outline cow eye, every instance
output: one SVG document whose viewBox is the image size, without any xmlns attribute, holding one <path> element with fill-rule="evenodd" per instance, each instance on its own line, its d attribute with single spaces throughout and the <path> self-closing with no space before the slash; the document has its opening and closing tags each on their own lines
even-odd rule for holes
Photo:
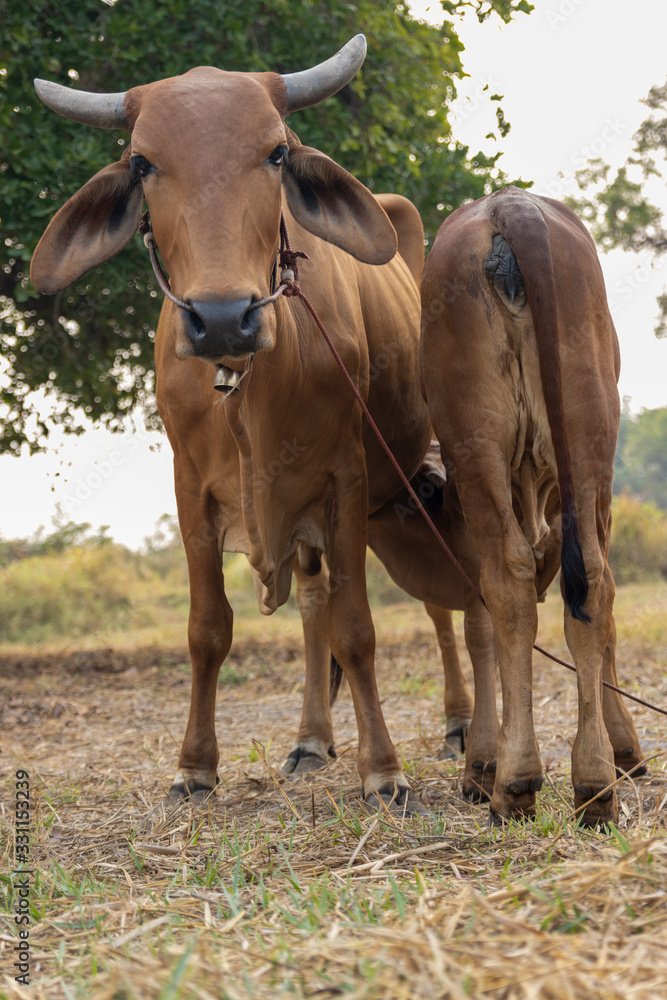
<svg viewBox="0 0 667 1000">
<path fill-rule="evenodd" d="M 142 155 L 133 155 L 130 161 L 131 171 L 134 177 L 144 177 L 154 169 L 153 165 Z"/>
<path fill-rule="evenodd" d="M 288 151 L 286 145 L 279 145 L 272 152 L 267 159 L 267 162 L 274 166 L 280 166 L 283 162 L 287 163 Z"/>
</svg>

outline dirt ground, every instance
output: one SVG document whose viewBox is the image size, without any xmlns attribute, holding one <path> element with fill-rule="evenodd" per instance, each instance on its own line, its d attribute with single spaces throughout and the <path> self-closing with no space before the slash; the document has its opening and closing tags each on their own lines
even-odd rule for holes
<svg viewBox="0 0 667 1000">
<path fill-rule="evenodd" d="M 303 691 L 304 663 L 301 643 L 284 633 L 240 640 L 222 669 L 216 713 L 220 757 L 218 794 L 203 808 L 164 809 L 163 800 L 173 777 L 188 710 L 190 673 L 186 649 L 93 650 L 46 655 L 0 655 L 0 864 L 9 874 L 12 862 L 14 772 L 20 767 L 30 774 L 34 902 L 29 993 L 34 1000 L 204 1000 L 347 995 L 353 1000 L 456 1000 L 481 995 L 500 1000 L 649 1000 L 665 995 L 664 951 L 667 940 L 667 777 L 665 716 L 632 709 L 645 753 L 654 756 L 647 776 L 619 785 L 619 832 L 577 831 L 563 820 L 572 813 L 568 754 L 575 727 L 576 681 L 571 673 L 535 655 L 535 716 L 546 779 L 535 821 L 500 831 L 488 829 L 488 806 L 466 803 L 459 794 L 463 763 L 437 760 L 442 738 L 442 677 L 434 637 L 425 630 L 381 634 L 375 663 L 387 724 L 409 777 L 432 809 L 428 818 L 403 822 L 365 814 L 359 799 L 354 711 L 345 685 L 333 710 L 338 757 L 324 771 L 295 781 L 278 775 L 295 739 Z M 620 647 L 624 684 L 661 705 L 667 703 L 663 652 L 642 633 L 636 643 Z M 0 997 L 18 998 L 28 994 L 12 977 L 16 931 L 9 909 L 0 919 Z"/>
<path fill-rule="evenodd" d="M 23 766 L 39 781 L 43 792 L 82 781 L 127 788 L 127 822 L 136 820 L 165 793 L 173 777 L 188 710 L 190 682 L 187 650 L 140 649 L 126 652 L 111 649 L 44 656 L 0 656 L 0 704 L 1 746 L 5 774 Z M 217 700 L 217 731 L 221 754 L 218 799 L 234 812 L 264 809 L 281 796 L 270 776 L 270 768 L 278 772 L 294 743 L 299 717 L 305 665 L 301 647 L 285 640 L 263 644 L 252 640 L 236 645 L 225 664 Z M 459 803 L 457 789 L 460 767 L 436 760 L 442 740 L 442 679 L 434 640 L 425 632 L 381 644 L 377 658 L 378 680 L 389 730 L 413 780 L 426 780 L 430 797 L 455 796 L 457 807 L 478 813 L 485 808 Z M 567 769 L 576 722 L 576 682 L 573 674 L 535 654 L 535 713 L 537 734 L 546 773 Z M 356 726 L 349 690 L 344 684 L 333 712 L 338 759 L 326 769 L 326 786 L 355 796 L 359 786 L 355 768 Z M 663 770 L 653 768 L 648 777 L 625 785 L 621 792 L 622 824 L 634 823 L 647 809 L 660 824 L 666 812 L 661 803 L 667 787 Z M 647 757 L 665 747 L 666 717 L 635 706 L 631 710 Z M 640 663 L 642 695 L 666 704 L 665 671 L 653 670 L 649 676 Z M 261 761 L 253 740 L 265 748 L 268 765 Z M 302 782 L 289 782 L 296 792 Z"/>
</svg>

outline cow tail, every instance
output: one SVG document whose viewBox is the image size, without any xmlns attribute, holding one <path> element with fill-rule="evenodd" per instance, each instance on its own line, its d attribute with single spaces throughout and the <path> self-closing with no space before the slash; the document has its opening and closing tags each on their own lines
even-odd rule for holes
<svg viewBox="0 0 667 1000">
<path fill-rule="evenodd" d="M 557 466 L 562 512 L 561 589 L 573 618 L 590 623 L 590 616 L 584 607 L 588 592 L 588 582 L 581 544 L 569 446 L 566 429 L 559 350 L 559 314 L 554 271 L 547 224 L 537 205 L 527 197 L 497 200 L 491 218 L 515 255 L 522 276 L 535 331 L 542 384 Z"/>
<path fill-rule="evenodd" d="M 333 706 L 338 694 L 343 677 L 343 672 L 340 665 L 332 653 L 330 663 L 330 681 L 329 690 L 330 706 Z"/>
</svg>

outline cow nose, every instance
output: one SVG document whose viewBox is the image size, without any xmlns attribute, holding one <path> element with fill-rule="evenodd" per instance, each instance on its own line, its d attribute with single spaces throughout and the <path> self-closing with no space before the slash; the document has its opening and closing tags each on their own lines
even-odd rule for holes
<svg viewBox="0 0 667 1000">
<path fill-rule="evenodd" d="M 195 350 L 195 355 L 206 356 L 242 356 L 254 352 L 256 336 L 261 324 L 260 309 L 249 309 L 253 301 L 249 298 L 237 300 L 223 300 L 215 299 L 202 301 L 190 300 L 188 312 L 184 313 L 185 331 Z"/>
</svg>

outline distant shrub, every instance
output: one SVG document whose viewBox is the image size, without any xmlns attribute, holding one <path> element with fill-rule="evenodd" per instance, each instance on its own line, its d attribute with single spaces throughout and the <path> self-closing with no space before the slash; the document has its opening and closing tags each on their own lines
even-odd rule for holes
<svg viewBox="0 0 667 1000">
<path fill-rule="evenodd" d="M 111 626 L 122 627 L 124 618 L 129 623 L 131 616 L 128 594 L 136 574 L 135 557 L 122 547 L 108 542 L 102 545 L 94 544 L 29 557 L 11 563 L 0 570 L 0 639 L 5 642 L 37 642 L 47 639 L 64 639 L 92 633 Z"/>
<path fill-rule="evenodd" d="M 612 509 L 612 533 L 609 559 L 615 581 L 620 584 L 658 576 L 667 577 L 667 515 L 652 503 L 639 500 L 626 494 L 614 498 Z"/>
<path fill-rule="evenodd" d="M 46 534 L 43 527 L 28 538 L 7 540 L 0 538 L 0 566 L 5 566 L 13 562 L 35 556 L 59 553 L 67 549 L 78 547 L 104 546 L 112 542 L 108 526 L 103 526 L 96 530 L 87 522 L 82 523 L 66 522 L 57 525 L 50 534 Z"/>
<path fill-rule="evenodd" d="M 173 515 L 163 514 L 158 520 L 152 534 L 145 538 L 140 551 L 142 571 L 156 574 L 163 580 L 169 580 L 175 585 L 180 585 L 187 588 L 188 582 L 187 562 L 178 524 L 177 518 Z"/>
<path fill-rule="evenodd" d="M 175 586 L 188 588 L 188 571 L 184 547 L 179 541 L 159 549 L 145 551 L 139 554 L 136 559 L 138 571 L 141 576 L 158 576 L 161 580 L 170 582 Z"/>
</svg>

